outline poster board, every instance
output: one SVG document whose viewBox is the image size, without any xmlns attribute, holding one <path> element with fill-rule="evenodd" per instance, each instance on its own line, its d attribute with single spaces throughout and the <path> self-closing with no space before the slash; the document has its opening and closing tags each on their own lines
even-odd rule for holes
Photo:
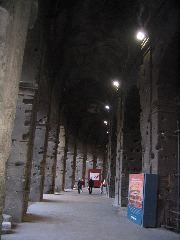
<svg viewBox="0 0 180 240">
<path fill-rule="evenodd" d="M 129 184 L 128 205 L 128 218 L 135 223 L 143 226 L 144 227 L 156 227 L 156 219 L 157 199 L 158 177 L 156 174 L 147 174 L 141 173 L 143 174 L 130 174 L 129 179 Z"/>
<path fill-rule="evenodd" d="M 94 182 L 94 187 L 98 187 L 96 188 L 100 187 L 101 183 L 101 178 L 102 170 L 100 169 L 89 169 L 88 174 L 88 182 L 91 177 Z"/>
<path fill-rule="evenodd" d="M 143 194 L 144 178 L 144 174 L 130 174 L 129 179 L 129 185 L 128 204 L 128 218 L 132 221 L 140 225 L 142 224 L 143 205 Z"/>
</svg>

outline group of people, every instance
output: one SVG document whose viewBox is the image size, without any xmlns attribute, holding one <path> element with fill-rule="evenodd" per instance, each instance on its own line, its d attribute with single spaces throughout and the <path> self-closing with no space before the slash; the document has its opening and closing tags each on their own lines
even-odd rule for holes
<svg viewBox="0 0 180 240">
<path fill-rule="evenodd" d="M 78 189 L 78 193 L 80 194 L 80 192 L 83 192 L 83 186 L 85 186 L 85 184 L 84 180 L 79 178 L 77 185 Z M 94 182 L 91 177 L 90 180 L 88 182 L 88 186 L 89 194 L 92 194 L 92 189 L 94 186 Z"/>
<path fill-rule="evenodd" d="M 80 177 L 77 184 L 78 190 L 79 195 L 81 191 L 82 193 L 83 191 L 83 187 L 85 186 L 85 182 L 84 179 L 80 179 Z M 92 190 L 94 186 L 94 182 L 92 178 L 90 178 L 88 182 L 88 186 L 89 194 L 92 194 Z M 103 191 L 103 190 L 106 185 L 106 184 L 105 180 L 101 182 L 100 189 L 102 195 Z"/>
</svg>

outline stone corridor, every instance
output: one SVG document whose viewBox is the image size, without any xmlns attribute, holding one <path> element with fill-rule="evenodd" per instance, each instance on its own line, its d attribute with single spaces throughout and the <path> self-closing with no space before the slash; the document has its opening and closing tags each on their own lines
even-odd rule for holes
<svg viewBox="0 0 180 240">
<path fill-rule="evenodd" d="M 62 238 L 70 240 L 82 238 L 117 239 L 176 239 L 176 233 L 180 232 L 180 32 L 180 1 L 171 0 L 13 0 L 0 0 L 0 240 L 3 232 L 11 231 L 11 223 L 18 224 L 13 234 L 3 235 L 3 239 L 41 240 Z M 100 187 L 103 183 L 107 190 L 107 197 L 96 194 L 90 196 L 85 192 L 79 196 L 73 190 L 81 179 L 86 186 L 91 177 L 94 181 L 95 187 Z M 112 204 L 117 207 L 129 209 L 129 216 L 132 220 L 158 229 L 143 229 L 134 225 L 112 208 Z M 168 232 L 162 229 L 173 230 Z"/>
<path fill-rule="evenodd" d="M 14 233 L 2 237 L 2 240 L 58 240 L 56 239 L 65 240 L 92 240 L 96 239 L 101 240 L 156 240 L 179 240 L 179 235 L 175 233 L 162 229 L 145 229 L 130 222 L 125 215 L 125 210 L 119 212 L 112 204 L 112 200 L 107 198 L 99 193 L 99 189 L 93 189 L 93 194 L 89 195 L 87 191 L 84 192 L 79 195 L 77 191 L 67 192 L 57 195 L 44 195 L 44 200 L 39 203 L 34 203 L 29 206 L 28 213 L 25 218 L 25 222 L 17 225 L 13 230 Z"/>
</svg>

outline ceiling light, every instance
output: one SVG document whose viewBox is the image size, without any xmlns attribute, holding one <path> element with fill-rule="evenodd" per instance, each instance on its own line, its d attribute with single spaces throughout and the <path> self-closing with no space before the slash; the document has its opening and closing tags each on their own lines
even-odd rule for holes
<svg viewBox="0 0 180 240">
<path fill-rule="evenodd" d="M 138 31 L 136 35 L 137 40 L 141 41 L 145 39 L 146 35 L 144 31 Z"/>
</svg>

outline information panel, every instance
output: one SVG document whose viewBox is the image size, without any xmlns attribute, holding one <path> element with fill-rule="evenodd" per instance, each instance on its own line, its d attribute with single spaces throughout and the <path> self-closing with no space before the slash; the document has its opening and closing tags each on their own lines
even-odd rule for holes
<svg viewBox="0 0 180 240">
<path fill-rule="evenodd" d="M 101 178 L 102 170 L 100 169 L 89 169 L 88 176 L 88 181 L 91 177 L 94 182 L 94 187 L 95 187 L 99 188 L 101 184 Z"/>
<path fill-rule="evenodd" d="M 128 218 L 134 222 L 140 225 L 142 224 L 143 205 L 143 194 L 144 178 L 144 174 L 130 174 L 129 181 L 129 187 L 128 206 Z"/>
</svg>

